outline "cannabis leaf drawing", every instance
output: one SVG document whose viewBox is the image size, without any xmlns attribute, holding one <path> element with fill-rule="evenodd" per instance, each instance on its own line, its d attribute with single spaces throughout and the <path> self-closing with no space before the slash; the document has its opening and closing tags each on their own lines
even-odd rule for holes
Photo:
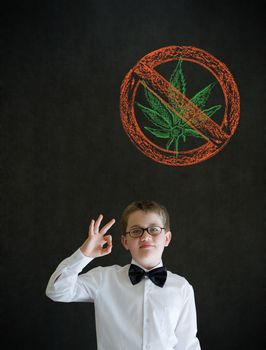
<svg viewBox="0 0 266 350">
<path fill-rule="evenodd" d="M 149 105 L 149 107 L 143 105 L 137 102 L 136 103 L 145 116 L 154 127 L 144 126 L 144 128 L 157 138 L 164 139 L 166 140 L 166 149 L 175 151 L 178 156 L 180 139 L 185 143 L 187 137 L 204 138 L 196 130 L 192 128 L 182 119 L 175 113 L 173 112 L 151 92 L 144 86 L 144 91 L 146 99 Z M 221 107 L 221 105 L 216 105 L 206 109 L 204 108 L 209 98 L 211 92 L 215 84 L 215 82 L 208 85 L 193 96 L 190 100 L 209 117 L 215 114 Z M 171 75 L 170 80 L 171 85 L 178 89 L 183 95 L 186 95 L 186 82 L 182 68 L 182 60 L 180 60 Z M 184 111 L 183 105 L 185 101 L 181 101 L 180 108 L 175 108 L 180 115 L 183 115 Z"/>
</svg>

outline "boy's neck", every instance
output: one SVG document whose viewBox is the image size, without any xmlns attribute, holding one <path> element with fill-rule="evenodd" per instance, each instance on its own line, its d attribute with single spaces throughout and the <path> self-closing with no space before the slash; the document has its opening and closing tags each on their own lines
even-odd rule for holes
<svg viewBox="0 0 266 350">
<path fill-rule="evenodd" d="M 149 271 L 155 268 L 163 266 L 162 260 L 160 260 L 157 264 L 150 266 L 152 265 L 143 265 L 137 262 L 137 261 L 132 258 L 132 263 L 140 267 L 146 271 Z"/>
</svg>

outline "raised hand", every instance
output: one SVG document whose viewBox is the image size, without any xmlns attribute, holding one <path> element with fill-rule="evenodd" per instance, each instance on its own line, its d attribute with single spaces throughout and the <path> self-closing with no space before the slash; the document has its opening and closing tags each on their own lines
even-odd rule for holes
<svg viewBox="0 0 266 350">
<path fill-rule="evenodd" d="M 89 228 L 88 233 L 88 237 L 80 248 L 81 252 L 85 255 L 92 258 L 99 257 L 106 255 L 111 253 L 112 247 L 112 235 L 105 235 L 110 228 L 112 227 L 115 222 L 115 218 L 111 220 L 100 229 L 100 225 L 104 216 L 100 214 L 96 221 L 92 219 Z"/>
</svg>

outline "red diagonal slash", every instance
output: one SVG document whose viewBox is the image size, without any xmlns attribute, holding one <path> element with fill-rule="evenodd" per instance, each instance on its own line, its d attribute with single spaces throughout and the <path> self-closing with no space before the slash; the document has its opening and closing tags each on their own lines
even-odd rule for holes
<svg viewBox="0 0 266 350">
<path fill-rule="evenodd" d="M 145 81 L 140 80 L 141 83 L 146 86 L 161 100 L 166 104 L 168 108 L 169 108 L 206 139 L 209 140 L 218 145 L 226 141 L 229 137 L 219 126 L 191 101 L 157 72 L 141 62 L 135 69 L 134 72 L 140 79 L 144 79 Z M 178 110 L 182 109 L 182 114 L 177 113 L 176 107 Z"/>
</svg>

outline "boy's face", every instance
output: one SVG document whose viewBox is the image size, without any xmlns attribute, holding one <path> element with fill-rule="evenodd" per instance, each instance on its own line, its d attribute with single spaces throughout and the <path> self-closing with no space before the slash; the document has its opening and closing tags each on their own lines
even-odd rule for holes
<svg viewBox="0 0 266 350">
<path fill-rule="evenodd" d="M 133 259 L 145 268 L 150 269 L 160 263 L 163 251 L 165 246 L 169 245 L 171 238 L 171 231 L 162 230 L 160 234 L 156 236 L 151 236 L 146 230 L 141 237 L 137 238 L 133 238 L 128 234 L 121 236 L 121 241 L 125 249 L 129 250 L 131 254 Z M 141 210 L 138 210 L 129 215 L 127 226 L 127 232 L 134 228 L 147 228 L 153 226 L 165 227 L 160 215 L 154 212 L 145 212 Z"/>
</svg>

